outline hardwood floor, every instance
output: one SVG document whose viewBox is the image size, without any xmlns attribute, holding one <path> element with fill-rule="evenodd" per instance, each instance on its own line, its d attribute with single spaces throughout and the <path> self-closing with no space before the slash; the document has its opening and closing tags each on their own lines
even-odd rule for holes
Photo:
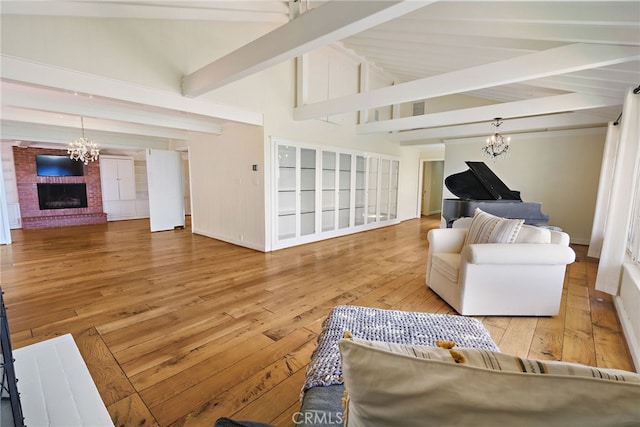
<svg viewBox="0 0 640 427">
<path fill-rule="evenodd" d="M 293 426 L 292 415 L 299 407 L 299 394 L 306 366 L 325 317 L 333 305 L 346 304 L 450 314 L 452 309 L 424 285 L 428 230 L 439 225 L 437 217 L 409 220 L 399 225 L 269 253 L 261 253 L 193 234 L 187 229 L 151 234 L 146 220 L 112 222 L 105 225 L 35 230 L 12 230 L 13 245 L 0 246 L 1 275 L 14 349 L 64 333 L 72 333 L 116 426 L 183 425 L 211 426 L 221 416 L 270 422 L 278 426 Z M 586 256 L 586 247 L 576 246 L 577 260 L 567 271 L 560 316 L 548 318 L 516 317 L 480 317 L 503 352 L 540 359 L 554 359 L 633 371 L 633 366 L 610 296 L 593 290 L 598 263 Z"/>
</svg>

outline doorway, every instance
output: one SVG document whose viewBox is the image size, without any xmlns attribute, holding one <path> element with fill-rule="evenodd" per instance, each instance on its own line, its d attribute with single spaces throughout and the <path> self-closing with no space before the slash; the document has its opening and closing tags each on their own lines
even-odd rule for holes
<svg viewBox="0 0 640 427">
<path fill-rule="evenodd" d="M 419 216 L 428 216 L 441 213 L 442 207 L 443 184 L 444 180 L 444 161 L 438 160 L 436 161 L 423 161 L 421 165 L 420 185 Z"/>
</svg>

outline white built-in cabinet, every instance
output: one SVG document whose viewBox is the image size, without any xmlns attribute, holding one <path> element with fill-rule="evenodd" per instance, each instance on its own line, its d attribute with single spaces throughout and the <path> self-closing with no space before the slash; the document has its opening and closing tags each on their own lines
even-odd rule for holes
<svg viewBox="0 0 640 427">
<path fill-rule="evenodd" d="M 129 157 L 107 156 L 100 156 L 100 167 L 103 207 L 109 221 L 114 220 L 136 218 L 136 187 L 134 159 Z"/>
<path fill-rule="evenodd" d="M 274 138 L 273 142 L 274 162 L 274 201 L 275 211 L 273 248 L 278 249 L 382 226 L 397 223 L 397 206 L 399 161 L 395 158 L 379 154 L 365 153 L 302 144 Z"/>
</svg>

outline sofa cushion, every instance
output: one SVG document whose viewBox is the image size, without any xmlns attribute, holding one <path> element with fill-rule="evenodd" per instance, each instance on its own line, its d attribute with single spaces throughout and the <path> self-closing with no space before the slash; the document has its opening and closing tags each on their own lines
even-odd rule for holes
<svg viewBox="0 0 640 427">
<path fill-rule="evenodd" d="M 461 258 L 460 254 L 452 253 L 434 253 L 432 256 L 431 265 L 433 269 L 441 273 L 445 277 L 452 282 L 457 283 L 458 279 L 460 263 Z"/>
<path fill-rule="evenodd" d="M 465 245 L 481 243 L 511 243 L 515 242 L 517 236 L 524 222 L 524 219 L 506 219 L 487 213 L 476 207 L 474 212 L 474 216 L 471 222 L 468 233 L 465 240 Z"/>
<path fill-rule="evenodd" d="M 640 417 L 640 375 L 625 371 L 597 369 L 581 365 L 523 359 L 498 353 L 473 349 L 454 349 L 454 355 L 450 350 L 423 346 L 411 346 L 353 339 L 344 339 L 339 342 L 346 390 L 348 394 L 345 417 L 345 426 L 423 426 L 427 419 L 431 425 L 463 425 L 486 426 L 504 425 L 557 426 L 577 425 L 584 426 L 618 426 L 633 425 Z"/>
</svg>

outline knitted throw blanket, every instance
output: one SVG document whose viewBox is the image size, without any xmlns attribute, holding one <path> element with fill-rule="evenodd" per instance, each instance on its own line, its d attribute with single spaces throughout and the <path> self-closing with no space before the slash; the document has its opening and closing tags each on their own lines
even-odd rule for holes
<svg viewBox="0 0 640 427">
<path fill-rule="evenodd" d="M 500 351 L 485 328 L 477 319 L 455 315 L 397 311 L 355 306 L 335 306 L 323 324 L 323 330 L 318 338 L 318 344 L 312 355 L 306 373 L 306 380 L 302 391 L 317 386 L 326 386 L 343 383 L 338 342 L 347 330 L 355 337 L 364 339 L 412 345 L 424 345 L 435 346 L 435 340 L 447 340 L 454 341 L 457 347 L 479 348 L 494 351 Z"/>
</svg>

